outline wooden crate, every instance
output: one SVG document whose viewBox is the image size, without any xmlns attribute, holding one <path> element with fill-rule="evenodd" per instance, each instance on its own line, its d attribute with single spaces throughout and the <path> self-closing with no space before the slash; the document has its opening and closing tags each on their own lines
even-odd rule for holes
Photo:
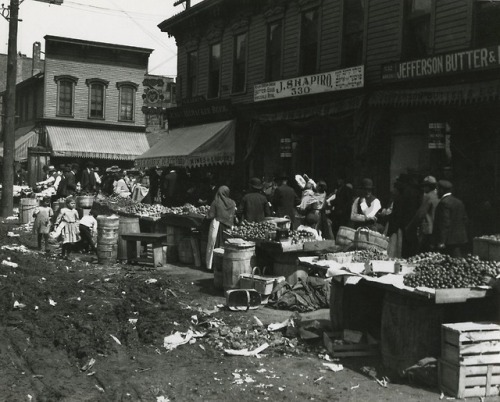
<svg viewBox="0 0 500 402">
<path fill-rule="evenodd" d="M 487 260 L 489 259 L 489 241 L 488 239 L 480 238 L 474 238 L 473 241 L 473 254 L 478 256 L 478 257 L 482 259 Z"/>
<path fill-rule="evenodd" d="M 442 391 L 456 398 L 478 397 L 491 396 L 498 396 L 500 392 L 500 365 L 495 364 L 475 365 L 452 364 L 442 359 L 438 360 L 438 376 L 439 386 Z"/>
<path fill-rule="evenodd" d="M 441 335 L 441 357 L 449 363 L 458 365 L 460 364 L 468 366 L 490 364 L 500 364 L 500 325 L 489 323 L 485 323 L 463 322 L 464 323 L 443 324 Z"/>
<path fill-rule="evenodd" d="M 495 240 L 488 240 L 488 260 L 493 261 L 500 261 L 500 242 Z"/>
</svg>

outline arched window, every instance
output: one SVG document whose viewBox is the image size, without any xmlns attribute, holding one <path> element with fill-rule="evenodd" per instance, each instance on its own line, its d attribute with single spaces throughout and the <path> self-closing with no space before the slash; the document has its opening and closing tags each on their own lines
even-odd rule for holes
<svg viewBox="0 0 500 402">
<path fill-rule="evenodd" d="M 78 81 L 78 78 L 73 76 L 67 75 L 62 75 L 60 76 L 55 76 L 54 79 L 57 84 L 57 116 L 68 117 L 74 117 L 74 88 Z"/>
<path fill-rule="evenodd" d="M 134 121 L 135 117 L 135 98 L 138 87 L 138 85 L 132 82 L 118 82 L 116 87 L 120 90 L 119 99 L 119 114 L 118 121 Z"/>
<path fill-rule="evenodd" d="M 94 78 L 92 79 L 87 79 L 86 83 L 89 89 L 89 94 L 88 117 L 91 119 L 105 119 L 105 109 L 106 89 L 110 81 L 101 80 L 103 79 Z"/>
</svg>

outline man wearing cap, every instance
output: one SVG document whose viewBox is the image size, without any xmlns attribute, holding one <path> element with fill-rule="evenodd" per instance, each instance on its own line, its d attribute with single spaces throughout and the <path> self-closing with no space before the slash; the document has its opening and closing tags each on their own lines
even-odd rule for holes
<svg viewBox="0 0 500 402">
<path fill-rule="evenodd" d="M 467 224 L 467 216 L 463 202 L 452 195 L 453 184 L 445 179 L 438 182 L 438 197 L 441 199 L 437 205 L 434 220 L 433 237 L 435 248 L 453 257 L 460 258 L 463 254 L 465 246 L 468 241 L 466 226 Z"/>
<path fill-rule="evenodd" d="M 381 208 L 381 203 L 373 194 L 373 181 L 368 178 L 363 178 L 361 188 L 362 194 L 354 200 L 351 210 L 351 225 L 356 229 L 360 227 L 367 227 L 373 230 L 377 230 L 376 221 L 377 221 L 376 214 Z"/>
<path fill-rule="evenodd" d="M 267 199 L 261 192 L 263 186 L 261 180 L 258 178 L 252 178 L 250 181 L 250 191 L 243 196 L 237 211 L 238 217 L 249 222 L 260 222 L 264 220 L 264 218 L 271 215 L 270 207 Z"/>
<path fill-rule="evenodd" d="M 407 226 L 406 229 L 407 232 L 416 227 L 419 241 L 419 252 L 426 252 L 431 250 L 431 240 L 433 229 L 434 218 L 437 205 L 439 203 L 439 199 L 437 191 L 437 179 L 433 176 L 426 176 L 421 185 L 424 192 L 420 206 L 413 218 Z"/>
<path fill-rule="evenodd" d="M 89 193 L 94 193 L 96 190 L 96 182 L 94 172 L 93 173 L 94 163 L 92 162 L 88 162 L 85 168 L 82 172 L 81 177 L 81 188 L 82 192 Z"/>
<path fill-rule="evenodd" d="M 37 186 L 42 186 L 45 188 L 52 187 L 56 179 L 55 175 L 56 171 L 55 167 L 53 166 L 47 166 L 45 165 L 43 169 L 46 174 L 46 176 L 44 180 L 36 183 Z"/>
<path fill-rule="evenodd" d="M 282 173 L 276 177 L 275 181 L 277 185 L 276 189 L 274 191 L 272 199 L 272 205 L 278 217 L 283 217 L 288 216 L 291 222 L 291 226 L 294 230 L 297 227 L 295 222 L 296 208 L 300 201 L 295 191 L 292 187 L 288 186 L 288 179 L 286 174 Z"/>
</svg>

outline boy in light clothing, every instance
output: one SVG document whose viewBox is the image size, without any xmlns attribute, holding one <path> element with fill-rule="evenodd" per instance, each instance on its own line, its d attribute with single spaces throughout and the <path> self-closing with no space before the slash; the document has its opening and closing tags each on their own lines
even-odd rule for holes
<svg viewBox="0 0 500 402">
<path fill-rule="evenodd" d="M 93 236 L 97 234 L 97 222 L 91 211 L 89 215 L 83 216 L 80 220 L 79 228 L 80 230 L 81 241 L 82 251 L 86 253 L 91 252 L 96 252 L 96 248 L 93 240 Z"/>
</svg>

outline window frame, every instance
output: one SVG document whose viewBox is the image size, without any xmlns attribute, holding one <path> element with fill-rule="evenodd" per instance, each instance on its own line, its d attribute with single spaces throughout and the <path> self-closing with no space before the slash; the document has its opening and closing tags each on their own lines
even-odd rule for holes
<svg viewBox="0 0 500 402">
<path fill-rule="evenodd" d="M 136 96 L 137 96 L 138 84 L 128 81 L 122 82 L 117 82 L 116 86 L 119 91 L 118 114 L 118 122 L 129 122 L 135 123 L 135 111 L 137 103 Z M 122 111 L 123 95 L 125 89 L 132 89 L 132 114 L 131 119 L 122 118 Z"/>
<path fill-rule="evenodd" d="M 75 94 L 76 90 L 75 89 L 78 82 L 78 78 L 70 75 L 61 75 L 53 77 L 57 85 L 56 106 L 56 116 L 59 117 L 74 118 L 75 106 Z M 66 84 L 68 82 L 71 89 L 71 98 L 69 102 L 71 109 L 69 113 L 61 113 L 61 92 L 62 84 Z"/>
<path fill-rule="evenodd" d="M 311 75 L 316 73 L 319 71 L 320 59 L 321 30 L 321 9 L 318 5 L 313 7 L 301 10 L 299 17 L 300 18 L 299 23 L 300 30 L 299 33 L 299 61 L 298 70 L 299 75 Z M 310 12 L 317 12 L 317 25 L 316 50 L 315 60 L 316 60 L 314 71 L 310 72 L 306 71 L 305 72 L 304 63 L 309 58 L 304 56 L 304 44 L 303 40 L 304 36 L 304 29 L 303 23 L 305 15 Z"/>
<path fill-rule="evenodd" d="M 358 0 L 361 4 L 362 14 L 361 29 L 356 31 L 354 30 L 350 30 L 347 26 L 346 13 L 347 7 L 347 3 L 351 0 L 343 0 L 342 3 L 342 32 L 341 30 L 342 37 L 340 45 L 340 49 L 341 67 L 346 68 L 357 66 L 364 64 L 365 58 L 365 50 L 367 13 L 367 0 Z M 351 47 L 346 41 L 347 38 L 357 33 L 361 33 L 361 42 L 359 47 L 361 52 L 361 56 L 359 61 L 353 62 L 353 60 L 345 58 L 347 54 L 346 47 Z"/>
<path fill-rule="evenodd" d="M 86 84 L 88 87 L 88 114 L 87 118 L 93 120 L 105 120 L 106 116 L 106 101 L 107 89 L 110 82 L 99 78 L 86 79 Z M 98 86 L 102 88 L 102 116 L 91 116 L 92 108 L 92 91 L 94 86 Z"/>
<path fill-rule="evenodd" d="M 404 2 L 403 35 L 403 49 L 402 54 L 404 59 L 418 59 L 427 57 L 433 54 L 433 30 L 432 25 L 434 20 L 435 0 L 429 0 L 429 11 L 413 10 L 414 2 L 418 0 L 405 0 Z M 428 29 L 426 43 L 427 52 L 416 52 L 417 46 L 413 46 L 417 40 L 415 35 L 409 35 L 415 31 L 415 25 L 422 22 L 428 25 Z"/>
<path fill-rule="evenodd" d="M 221 94 L 221 87 L 222 65 L 222 45 L 221 40 L 217 42 L 211 43 L 209 45 L 209 49 L 208 78 L 207 99 L 215 99 L 220 98 Z M 213 70 L 213 53 L 212 51 L 215 46 L 219 46 L 219 55 L 218 78 L 218 82 L 216 94 L 212 92 L 213 87 L 213 83 L 212 81 L 213 77 L 212 73 L 216 70 Z"/>
<path fill-rule="evenodd" d="M 276 81 L 282 79 L 283 75 L 283 71 L 284 37 L 284 18 L 278 18 L 267 22 L 266 30 L 266 51 L 265 74 L 265 78 L 268 82 L 272 81 Z M 279 23 L 280 37 L 280 47 L 278 59 L 279 59 L 279 68 L 278 77 L 273 77 L 273 70 L 272 65 L 275 58 L 273 57 L 274 53 L 271 52 L 271 26 Z"/>
<path fill-rule="evenodd" d="M 239 94 L 245 94 L 247 90 L 248 68 L 248 41 L 249 43 L 248 35 L 248 31 L 247 30 L 238 32 L 233 35 L 232 75 L 231 76 L 231 95 Z M 237 59 L 237 41 L 240 36 L 245 36 L 244 43 L 245 44 L 244 51 L 244 63 L 236 63 Z M 236 67 L 243 64 L 244 64 L 244 68 L 242 70 L 243 73 L 242 88 L 236 88 Z"/>
<path fill-rule="evenodd" d="M 471 32 L 472 39 L 472 43 L 475 48 L 495 46 L 500 42 L 500 31 L 498 40 L 496 40 L 490 43 L 484 40 L 484 37 L 482 42 L 479 41 L 478 27 L 483 25 L 478 21 L 478 6 L 481 4 L 491 4 L 489 5 L 496 4 L 500 9 L 500 0 L 473 0 L 473 11 L 472 34 Z"/>
<path fill-rule="evenodd" d="M 187 82 L 186 89 L 187 93 L 186 94 L 188 99 L 193 98 L 198 95 L 198 83 L 199 61 L 199 52 L 197 48 L 186 53 L 187 61 L 186 66 L 187 64 L 186 72 Z M 193 69 L 191 55 L 196 54 L 196 65 Z M 194 83 L 192 82 L 194 77 Z"/>
</svg>

